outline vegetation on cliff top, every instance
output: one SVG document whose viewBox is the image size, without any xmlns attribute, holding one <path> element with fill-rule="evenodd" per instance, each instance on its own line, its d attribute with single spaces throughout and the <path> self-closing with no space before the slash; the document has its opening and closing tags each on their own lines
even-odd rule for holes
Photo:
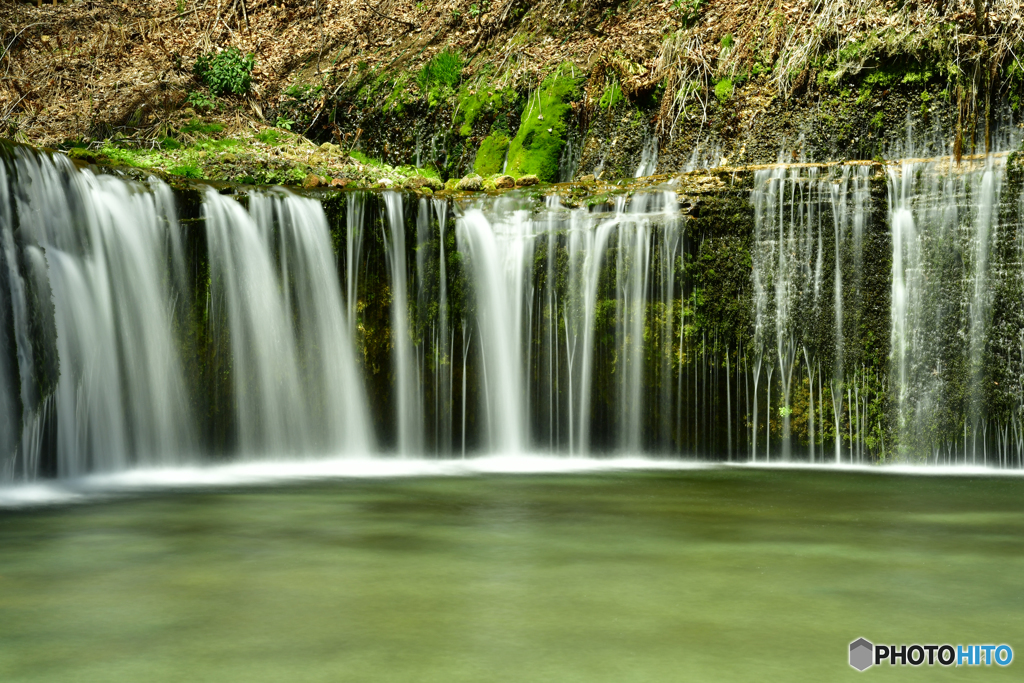
<svg viewBox="0 0 1024 683">
<path fill-rule="evenodd" d="M 122 146 L 152 147 L 180 125 L 180 112 L 188 106 L 232 130 L 277 126 L 319 140 L 358 141 L 359 131 L 337 122 L 338 108 L 399 111 L 418 99 L 439 110 L 453 110 L 452 127 L 474 147 L 492 132 L 512 137 L 510 152 L 518 170 L 533 169 L 551 178 L 551 152 L 565 140 L 564 131 L 531 125 L 517 131 L 474 131 L 480 113 L 550 90 L 550 78 L 571 64 L 576 76 L 600 84 L 578 94 L 582 121 L 596 110 L 611 110 L 624 98 L 632 103 L 654 97 L 652 122 L 664 139 L 707 124 L 711 108 L 729 106 L 746 109 L 752 121 L 776 98 L 867 83 L 876 73 L 913 64 L 915 72 L 944 84 L 949 101 L 958 108 L 957 151 L 964 151 L 990 123 L 995 103 L 1004 97 L 1019 106 L 1024 71 L 1016 56 L 1024 54 L 1024 11 L 1012 0 L 948 0 L 939 4 L 888 0 L 807 0 L 743 2 L 736 0 L 666 0 L 652 4 L 629 0 L 620 3 L 502 0 L 487 4 L 477 0 L 395 1 L 385 7 L 340 0 L 245 0 L 226 6 L 210 3 L 188 7 L 171 0 L 135 5 L 97 0 L 54 6 L 15 2 L 0 17 L 0 136 L 40 145 L 79 144 L 98 146 L 119 133 Z M 734 99 L 733 92 L 756 82 L 756 96 Z M 537 164 L 519 158 L 523 149 L 539 151 Z"/>
</svg>

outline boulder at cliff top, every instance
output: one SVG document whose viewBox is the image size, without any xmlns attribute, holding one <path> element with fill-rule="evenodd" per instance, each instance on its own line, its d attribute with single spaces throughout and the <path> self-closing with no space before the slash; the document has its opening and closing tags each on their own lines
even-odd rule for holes
<svg viewBox="0 0 1024 683">
<path fill-rule="evenodd" d="M 482 188 L 483 179 L 477 175 L 471 175 L 463 178 L 458 182 L 457 187 L 458 191 L 480 191 Z"/>
</svg>

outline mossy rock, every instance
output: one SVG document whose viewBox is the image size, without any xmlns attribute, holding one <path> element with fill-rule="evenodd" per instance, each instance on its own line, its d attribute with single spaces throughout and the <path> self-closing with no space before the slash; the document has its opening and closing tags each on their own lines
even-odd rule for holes
<svg viewBox="0 0 1024 683">
<path fill-rule="evenodd" d="M 493 133 L 482 141 L 474 163 L 474 171 L 482 176 L 494 175 L 501 172 L 504 165 L 506 152 L 508 151 L 510 142 L 507 136 L 500 133 Z"/>
<path fill-rule="evenodd" d="M 574 77 L 571 64 L 563 64 L 543 82 L 538 91 L 529 98 L 529 103 L 523 114 L 519 130 L 509 146 L 507 172 L 513 176 L 536 175 L 541 181 L 550 182 L 558 179 L 559 161 L 568 131 L 567 117 L 571 110 L 570 102 L 578 96 L 581 79 Z"/>
<path fill-rule="evenodd" d="M 456 189 L 460 191 L 480 191 L 483 187 L 483 179 L 478 175 L 471 175 L 465 177 L 458 181 Z"/>
<path fill-rule="evenodd" d="M 509 189 L 515 187 L 515 179 L 507 175 L 501 175 L 493 179 L 496 189 Z"/>
<path fill-rule="evenodd" d="M 516 187 L 526 187 L 536 185 L 542 181 L 535 175 L 529 174 L 520 177 L 516 182 Z"/>
<path fill-rule="evenodd" d="M 444 189 L 444 185 L 437 178 L 422 176 L 412 176 L 403 183 L 404 188 L 417 191 L 421 191 L 425 189 L 433 191 L 438 191 Z"/>
</svg>

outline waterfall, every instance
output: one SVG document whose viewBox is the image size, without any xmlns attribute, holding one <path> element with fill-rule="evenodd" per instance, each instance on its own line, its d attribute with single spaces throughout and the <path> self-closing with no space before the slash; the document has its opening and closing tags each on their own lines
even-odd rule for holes
<svg viewBox="0 0 1024 683">
<path fill-rule="evenodd" d="M 623 452 L 637 452 L 641 449 L 640 433 L 644 404 L 642 392 L 643 368 L 643 334 L 647 309 L 650 254 L 650 231 L 646 216 L 651 195 L 638 195 L 633 198 L 628 216 L 619 221 L 616 271 L 618 295 L 618 347 L 623 350 L 619 371 L 621 375 L 619 446 Z"/>
<path fill-rule="evenodd" d="M 454 328 L 449 341 L 448 295 L 447 288 L 447 272 L 445 248 L 446 231 L 448 216 L 448 203 L 442 200 L 434 200 L 433 205 L 439 232 L 438 242 L 439 246 L 438 266 L 439 270 L 438 303 L 438 330 L 434 364 L 435 368 L 435 382 L 436 448 L 437 452 L 446 454 L 451 452 L 452 436 L 452 392 L 454 348 Z"/>
<path fill-rule="evenodd" d="M 346 265 L 345 269 L 346 277 L 346 297 L 348 324 L 349 330 L 356 330 L 356 317 L 358 301 L 358 277 L 362 251 L 365 197 L 362 193 L 353 192 L 350 196 L 346 209 Z"/>
<path fill-rule="evenodd" d="M 807 439 L 806 450 L 812 458 L 818 442 L 824 443 L 824 421 L 817 416 L 826 397 L 820 389 L 815 393 L 815 381 L 822 379 L 817 370 L 822 358 L 831 364 L 832 376 L 826 386 L 832 409 L 829 423 L 835 462 L 842 460 L 842 420 L 851 425 L 857 418 L 844 407 L 843 397 L 851 387 L 843 374 L 847 363 L 847 301 L 850 287 L 860 288 L 864 237 L 870 218 L 870 166 L 859 165 L 820 168 L 783 165 L 756 171 L 752 199 L 755 215 L 752 273 L 755 362 L 753 378 L 755 415 L 759 401 L 762 365 L 766 366 L 764 397 L 769 402 L 773 388 L 772 376 L 776 374 L 781 396 L 776 428 L 770 425 L 776 413 L 766 411 L 764 458 L 772 458 L 772 442 L 777 439 L 783 460 L 793 456 L 792 420 L 799 407 Z M 822 297 L 826 257 L 825 244 L 831 242 L 832 302 Z M 858 300 L 850 313 L 856 318 L 864 305 Z M 796 389 L 807 407 L 794 405 Z M 807 384 L 793 382 L 803 374 Z M 756 428 L 752 435 L 756 455 Z"/>
<path fill-rule="evenodd" d="M 1010 398 L 998 387 L 1009 378 L 991 376 L 985 369 L 987 348 L 995 354 L 1008 353 L 1007 339 L 992 334 L 995 295 L 1004 297 L 999 313 L 1004 320 L 1019 314 L 1019 300 L 1008 291 L 1009 264 L 1000 262 L 1010 254 L 996 245 L 1013 237 L 1000 235 L 997 212 L 1005 158 L 993 156 L 956 166 L 948 159 L 909 161 L 889 167 L 888 180 L 892 234 L 892 290 L 891 329 L 893 374 L 898 411 L 899 444 L 904 454 L 918 450 L 947 451 L 962 462 L 988 463 L 989 419 L 985 405 L 996 405 Z"/>
<path fill-rule="evenodd" d="M 166 214 L 167 203 L 159 200 L 161 183 L 150 180 L 157 193 L 108 177 L 75 171 L 66 159 L 16 153 L 13 202 L 4 209 L 3 241 L 17 353 L 23 411 L 21 463 L 15 468 L 30 477 L 41 471 L 69 477 L 92 471 L 111 471 L 139 465 L 170 465 L 190 459 L 195 443 L 180 361 L 172 339 L 172 254 L 180 254 L 176 217 Z M 50 299 L 58 367 L 39 367 L 38 360 L 45 357 L 43 346 L 53 342 L 42 327 L 34 333 L 25 308 L 29 281 L 36 306 Z M 53 411 L 57 428 L 54 462 L 43 464 L 42 443 L 40 413 Z M 51 399 L 40 403 L 43 384 L 60 368 Z M 14 235 L 12 215 L 17 215 L 18 236 Z M 23 257 L 20 264 L 15 252 L 20 247 Z"/>
<path fill-rule="evenodd" d="M 383 235 L 390 274 L 392 338 L 395 369 L 395 392 L 397 396 L 397 441 L 398 451 L 404 454 L 421 452 L 423 445 L 421 388 L 408 318 L 408 274 L 406 252 L 404 214 L 401 194 L 387 191 L 384 196 L 387 213 L 388 230 Z"/>
<path fill-rule="evenodd" d="M 914 159 L 896 163 L 796 164 L 709 175 L 706 188 L 687 181 L 583 199 L 563 189 L 542 198 L 525 191 L 452 198 L 331 191 L 314 200 L 279 188 L 247 192 L 130 181 L 76 169 L 64 158 L 13 148 L 0 167 L 0 477 L 10 480 L 242 459 L 283 459 L 379 453 L 378 445 L 412 457 L 546 452 L 570 456 L 661 454 L 704 458 L 861 463 L 883 460 L 1013 467 L 1024 464 L 1024 226 L 1024 191 L 1014 162 L 1000 155 L 974 159 Z"/>
<path fill-rule="evenodd" d="M 518 453 L 526 446 L 524 374 L 526 364 L 523 339 L 529 337 L 527 308 L 532 297 L 532 269 L 535 238 L 529 212 L 499 203 L 492 215 L 494 222 L 489 221 L 479 209 L 470 209 L 457 220 L 457 232 L 460 248 L 466 255 L 473 271 L 476 289 L 479 333 L 486 387 L 484 400 L 488 407 L 485 413 L 490 416 L 487 440 L 492 451 Z"/>
<path fill-rule="evenodd" d="M 633 177 L 639 178 L 652 175 L 656 172 L 658 161 L 658 137 L 654 134 L 648 134 L 645 139 L 639 163 Z"/>
<path fill-rule="evenodd" d="M 232 351 L 232 371 L 239 444 L 244 455 L 263 454 L 365 452 L 369 451 L 368 417 L 347 339 L 351 337 L 346 321 L 337 272 L 330 253 L 326 220 L 318 203 L 289 194 L 278 196 L 253 194 L 248 214 L 239 203 L 209 189 L 203 201 L 211 269 L 213 320 L 224 316 Z"/>
</svg>

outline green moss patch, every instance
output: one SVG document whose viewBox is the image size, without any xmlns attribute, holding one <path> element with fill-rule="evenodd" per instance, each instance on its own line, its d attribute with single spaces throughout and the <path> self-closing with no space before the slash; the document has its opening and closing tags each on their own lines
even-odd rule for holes
<svg viewBox="0 0 1024 683">
<path fill-rule="evenodd" d="M 725 104 L 731 97 L 733 93 L 734 87 L 732 80 L 727 78 L 724 78 L 716 83 L 714 90 L 717 98 L 721 104 Z"/>
<path fill-rule="evenodd" d="M 477 153 L 474 165 L 474 171 L 482 176 L 490 176 L 501 172 L 505 161 L 505 156 L 510 144 L 508 137 L 499 133 L 493 133 L 483 140 Z"/>
<path fill-rule="evenodd" d="M 509 146 L 507 172 L 515 177 L 531 174 L 536 175 L 543 181 L 548 182 L 558 179 L 559 159 L 564 143 L 568 125 L 566 119 L 570 111 L 570 102 L 577 97 L 582 79 L 574 76 L 572 66 L 564 63 L 542 83 L 539 89 L 529 97 L 522 118 L 519 130 Z"/>
<path fill-rule="evenodd" d="M 479 84 L 475 87 L 463 86 L 459 92 L 459 109 L 456 120 L 456 126 L 461 122 L 459 134 L 466 137 L 472 134 L 472 126 L 483 112 L 491 112 L 499 110 L 506 101 L 501 92 L 488 84 Z"/>
</svg>

